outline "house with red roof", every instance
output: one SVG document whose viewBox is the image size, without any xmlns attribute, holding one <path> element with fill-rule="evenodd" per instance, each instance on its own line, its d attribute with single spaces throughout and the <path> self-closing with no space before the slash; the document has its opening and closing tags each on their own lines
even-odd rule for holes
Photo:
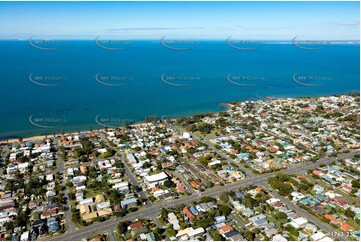
<svg viewBox="0 0 361 242">
<path fill-rule="evenodd" d="M 349 205 L 350 204 L 346 201 L 341 199 L 336 199 L 335 201 L 337 205 L 341 206 L 339 207 L 344 207 Z"/>
<path fill-rule="evenodd" d="M 197 182 L 193 180 L 193 181 L 190 182 L 190 183 L 194 188 L 199 189 L 200 187 L 200 186 Z"/>
<path fill-rule="evenodd" d="M 343 231 L 354 232 L 355 230 L 353 227 L 345 222 L 342 222 L 341 224 L 341 228 Z"/>
<path fill-rule="evenodd" d="M 272 153 L 275 153 L 279 150 L 275 147 L 267 147 L 267 150 Z"/>
<path fill-rule="evenodd" d="M 320 175 L 318 176 L 325 174 L 321 171 L 317 170 L 313 170 L 313 174 L 318 175 Z"/>
<path fill-rule="evenodd" d="M 339 224 L 340 222 L 340 220 L 336 218 L 332 215 L 328 214 L 326 214 L 323 216 L 331 222 L 329 223 L 335 224 Z"/>
<path fill-rule="evenodd" d="M 194 214 L 186 207 L 183 209 L 183 211 L 187 217 L 191 220 L 194 220 L 195 218 Z"/>
<path fill-rule="evenodd" d="M 178 184 L 176 188 L 179 193 L 183 193 L 185 190 L 185 188 L 183 184 Z"/>
<path fill-rule="evenodd" d="M 342 189 L 347 192 L 351 192 L 352 190 L 352 186 L 346 184 L 342 186 Z"/>
<path fill-rule="evenodd" d="M 133 230 L 144 226 L 144 223 L 141 221 L 137 221 L 139 222 L 134 223 L 129 226 L 130 229 Z"/>
<path fill-rule="evenodd" d="M 233 229 L 232 225 L 228 224 L 229 225 L 225 225 L 223 226 L 218 230 L 220 234 L 223 234 L 228 232 L 232 230 L 233 230 Z"/>
</svg>

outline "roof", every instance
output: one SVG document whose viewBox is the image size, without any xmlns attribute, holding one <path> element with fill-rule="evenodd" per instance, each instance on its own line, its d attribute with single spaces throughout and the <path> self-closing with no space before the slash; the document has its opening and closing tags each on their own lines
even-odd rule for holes
<svg viewBox="0 0 361 242">
<path fill-rule="evenodd" d="M 105 216 L 111 214 L 112 214 L 112 209 L 110 208 L 106 208 L 104 209 L 98 210 L 98 216 Z"/>
<path fill-rule="evenodd" d="M 134 229 L 144 226 L 144 223 L 142 221 L 138 221 L 138 222 L 131 224 L 130 227 L 132 229 Z"/>
<path fill-rule="evenodd" d="M 96 202 L 101 203 L 99 202 L 104 202 L 105 200 L 104 195 L 100 194 L 96 195 L 95 198 Z"/>
<path fill-rule="evenodd" d="M 90 211 L 90 206 L 88 205 L 80 205 L 79 210 L 80 210 L 80 214 L 87 213 L 91 212 Z"/>
<path fill-rule="evenodd" d="M 300 226 L 307 223 L 308 221 L 308 220 L 302 217 L 300 217 L 294 220 L 294 222 L 298 224 Z"/>
<path fill-rule="evenodd" d="M 277 235 L 275 235 L 272 239 L 272 241 L 287 241 L 287 239 L 281 235 L 279 234 Z"/>
<path fill-rule="evenodd" d="M 329 220 L 333 223 L 335 223 L 335 224 L 339 223 L 339 220 L 332 215 L 328 214 L 325 214 L 324 217 Z"/>
<path fill-rule="evenodd" d="M 222 226 L 219 230 L 219 231 L 221 234 L 231 231 L 233 228 L 233 226 L 229 224 L 228 225 Z"/>
<path fill-rule="evenodd" d="M 311 236 L 312 240 L 315 240 L 316 241 L 321 239 L 326 236 L 325 235 L 323 232 L 318 232 L 316 233 Z"/>
<path fill-rule="evenodd" d="M 138 202 L 137 201 L 137 199 L 135 198 L 131 198 L 126 200 L 121 201 L 121 205 L 122 207 L 129 204 L 134 203 Z"/>
<path fill-rule="evenodd" d="M 89 213 L 87 213 L 83 214 L 82 217 L 83 220 L 90 220 L 94 218 L 98 217 L 98 215 L 96 211 Z"/>
<path fill-rule="evenodd" d="M 153 175 L 143 177 L 148 181 L 146 182 L 154 182 L 166 179 L 168 178 L 167 174 L 166 174 L 163 172 Z"/>
<path fill-rule="evenodd" d="M 155 235 L 151 232 L 146 234 L 145 233 L 145 237 L 146 237 L 148 241 L 155 241 L 156 240 Z"/>
<path fill-rule="evenodd" d="M 351 231 L 352 232 L 356 230 L 352 227 L 352 226 L 345 222 L 342 222 L 341 225 L 341 229 L 345 231 Z"/>
</svg>

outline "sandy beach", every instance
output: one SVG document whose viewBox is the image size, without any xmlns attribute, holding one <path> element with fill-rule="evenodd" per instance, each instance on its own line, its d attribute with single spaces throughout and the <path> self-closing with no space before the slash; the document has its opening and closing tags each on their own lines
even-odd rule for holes
<svg viewBox="0 0 361 242">
<path fill-rule="evenodd" d="M 47 138 L 51 138 L 54 137 L 54 135 L 53 134 L 48 134 L 50 135 L 43 135 L 27 137 L 22 138 L 22 142 L 33 141 L 40 141 Z M 10 139 L 0 140 L 0 144 L 5 144 L 9 143 L 19 142 L 19 138 L 14 138 Z M 105 132 L 105 128 L 101 129 L 99 129 L 91 131 L 90 130 L 86 130 L 80 131 L 81 133 L 96 132 Z M 137 128 L 145 125 L 146 123 L 144 122 L 139 123 L 131 124 L 131 126 L 136 127 L 138 127 Z M 66 136 L 68 136 L 68 135 L 77 133 L 79 132 L 71 132 L 63 134 Z M 55 134 L 55 137 L 59 136 L 63 136 L 62 135 L 61 133 L 56 133 L 58 134 Z M 108 128 L 108 131 L 114 130 L 116 128 Z"/>
</svg>

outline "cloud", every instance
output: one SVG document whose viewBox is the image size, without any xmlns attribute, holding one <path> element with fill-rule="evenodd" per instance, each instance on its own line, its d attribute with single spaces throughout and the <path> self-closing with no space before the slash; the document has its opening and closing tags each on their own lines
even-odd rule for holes
<svg viewBox="0 0 361 242">
<path fill-rule="evenodd" d="M 241 25 L 237 25 L 235 26 L 234 27 L 234 28 L 246 30 L 261 30 L 259 31 L 268 30 L 282 30 L 295 29 L 296 27 L 289 25 L 283 26 L 267 27 L 249 27 Z"/>
<path fill-rule="evenodd" d="M 262 28 L 244 28 L 247 30 L 275 30 L 290 29 L 294 29 L 294 27 L 264 27 Z"/>
<path fill-rule="evenodd" d="M 167 30 L 189 30 L 206 29 L 203 27 L 174 27 L 176 28 L 168 27 L 142 27 L 138 28 L 122 28 L 106 29 L 106 31 L 110 32 L 127 31 L 144 31 L 144 30 L 148 31 Z"/>
<path fill-rule="evenodd" d="M 360 22 L 358 21 L 354 21 L 352 22 L 343 22 L 339 23 L 340 25 L 349 26 L 359 26 L 360 24 Z"/>
</svg>

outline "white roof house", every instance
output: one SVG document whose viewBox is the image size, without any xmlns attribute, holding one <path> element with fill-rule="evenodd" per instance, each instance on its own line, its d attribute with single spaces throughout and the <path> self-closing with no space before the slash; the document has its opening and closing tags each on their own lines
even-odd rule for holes
<svg viewBox="0 0 361 242">
<path fill-rule="evenodd" d="M 101 203 L 100 203 L 96 205 L 97 209 L 98 210 L 102 210 L 102 209 L 110 207 L 110 202 L 103 202 Z"/>
<path fill-rule="evenodd" d="M 191 136 L 190 135 L 188 132 L 184 132 L 182 136 L 183 139 L 190 139 Z"/>
<path fill-rule="evenodd" d="M 93 202 L 93 198 L 87 198 L 89 199 L 85 199 L 79 202 L 80 205 L 83 205 L 88 204 Z"/>
<path fill-rule="evenodd" d="M 315 241 L 316 241 L 321 239 L 325 237 L 325 234 L 322 232 L 318 232 L 309 237 L 313 238 L 311 239 Z"/>
<path fill-rule="evenodd" d="M 118 183 L 112 186 L 113 189 L 121 189 L 126 187 L 127 189 L 128 187 L 128 182 L 121 182 L 119 183 Z"/>
<path fill-rule="evenodd" d="M 127 158 L 129 161 L 129 163 L 137 163 L 137 162 L 133 154 L 127 154 Z"/>
<path fill-rule="evenodd" d="M 163 172 L 157 174 L 148 176 L 144 176 L 144 181 L 148 186 L 148 188 L 151 188 L 157 185 L 165 183 L 163 182 L 168 179 L 168 175 Z"/>
<path fill-rule="evenodd" d="M 26 231 L 21 235 L 20 240 L 23 241 L 28 241 L 29 239 L 29 231 Z"/>
</svg>

